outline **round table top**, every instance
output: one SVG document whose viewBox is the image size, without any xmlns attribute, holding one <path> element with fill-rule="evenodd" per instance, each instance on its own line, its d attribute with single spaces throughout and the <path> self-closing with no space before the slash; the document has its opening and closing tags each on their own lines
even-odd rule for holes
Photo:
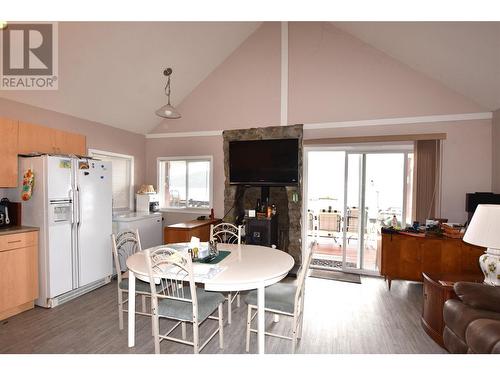
<svg viewBox="0 0 500 375">
<path fill-rule="evenodd" d="M 204 283 L 207 290 L 218 291 L 231 291 L 248 290 L 273 284 L 283 279 L 294 265 L 294 259 L 287 253 L 277 249 L 256 245 L 218 244 L 218 249 L 230 251 L 232 253 L 216 265 L 226 268 L 211 279 L 196 280 Z M 143 276 L 149 276 L 144 257 L 144 253 L 140 252 L 128 257 L 126 263 L 130 271 Z M 179 244 L 169 244 L 164 247 L 178 248 Z M 193 263 L 194 266 L 199 263 Z"/>
</svg>

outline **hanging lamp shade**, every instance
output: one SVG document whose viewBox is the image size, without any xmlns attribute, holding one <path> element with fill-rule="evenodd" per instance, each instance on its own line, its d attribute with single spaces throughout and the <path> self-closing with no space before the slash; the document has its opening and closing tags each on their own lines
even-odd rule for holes
<svg viewBox="0 0 500 375">
<path fill-rule="evenodd" d="M 173 105 L 167 104 L 155 111 L 156 115 L 157 115 L 164 118 L 172 119 L 176 119 L 181 118 L 181 114 L 177 112 L 177 110 L 172 106 Z"/>
<path fill-rule="evenodd" d="M 167 67 L 164 71 L 164 74 L 167 78 L 167 82 L 165 88 L 165 93 L 167 97 L 167 103 L 157 110 L 155 112 L 158 116 L 169 119 L 176 119 L 181 118 L 181 114 L 171 105 L 170 100 L 171 89 L 170 86 L 170 77 L 172 73 L 172 69 Z"/>
</svg>

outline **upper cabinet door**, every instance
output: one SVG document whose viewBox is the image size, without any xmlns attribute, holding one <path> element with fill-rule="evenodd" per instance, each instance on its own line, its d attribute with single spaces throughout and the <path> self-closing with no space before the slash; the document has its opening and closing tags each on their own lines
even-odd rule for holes
<svg viewBox="0 0 500 375">
<path fill-rule="evenodd" d="M 55 135 L 54 130 L 50 128 L 42 126 L 20 122 L 19 123 L 19 147 L 18 154 L 28 154 L 33 152 L 48 153 L 57 153 Z"/>
<path fill-rule="evenodd" d="M 0 119 L 0 140 L 2 140 L 0 147 L 0 187 L 17 187 L 18 165 L 17 161 L 18 145 L 18 122 L 14 120 L 4 119 Z"/>
<path fill-rule="evenodd" d="M 26 154 L 36 152 L 54 154 L 69 154 L 86 155 L 86 139 L 83 135 L 67 132 L 43 126 L 19 122 L 19 154 Z"/>
<path fill-rule="evenodd" d="M 63 154 L 67 154 L 86 155 L 86 137 L 82 135 L 58 130 L 55 130 L 55 135 L 57 152 Z"/>
</svg>

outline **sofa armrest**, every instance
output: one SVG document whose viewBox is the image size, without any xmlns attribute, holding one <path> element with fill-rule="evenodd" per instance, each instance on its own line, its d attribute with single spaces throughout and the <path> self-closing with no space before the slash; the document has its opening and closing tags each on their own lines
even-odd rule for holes
<svg viewBox="0 0 500 375">
<path fill-rule="evenodd" d="M 467 282 L 457 282 L 454 286 L 455 293 L 462 301 L 465 304 L 476 309 L 486 310 L 500 313 L 500 287 L 497 287 L 483 284 Z"/>
</svg>

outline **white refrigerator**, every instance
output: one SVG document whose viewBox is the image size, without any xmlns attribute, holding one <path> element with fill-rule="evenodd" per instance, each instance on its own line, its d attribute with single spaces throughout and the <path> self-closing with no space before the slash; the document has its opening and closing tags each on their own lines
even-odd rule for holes
<svg viewBox="0 0 500 375">
<path fill-rule="evenodd" d="M 31 199 L 22 203 L 22 224 L 40 228 L 39 245 L 39 296 L 35 303 L 44 307 L 52 307 L 96 288 L 110 281 L 112 270 L 111 243 L 112 223 L 112 199 L 111 162 L 72 157 L 43 155 L 34 157 L 20 157 L 19 164 L 20 181 L 16 200 L 20 200 L 23 175 L 29 169 L 33 170 L 35 181 Z"/>
</svg>

